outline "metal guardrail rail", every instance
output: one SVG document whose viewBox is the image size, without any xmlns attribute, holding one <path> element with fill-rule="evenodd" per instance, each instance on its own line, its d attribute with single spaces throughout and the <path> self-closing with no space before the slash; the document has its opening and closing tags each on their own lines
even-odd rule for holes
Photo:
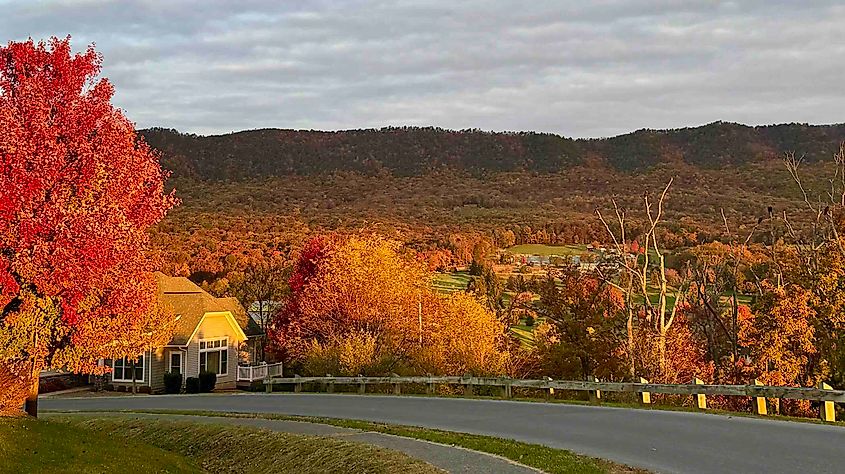
<svg viewBox="0 0 845 474">
<path fill-rule="evenodd" d="M 524 388 L 544 390 L 547 398 L 554 394 L 554 390 L 583 391 L 589 392 L 591 401 L 599 401 L 603 392 L 637 393 L 641 404 L 651 404 L 651 394 L 690 395 L 695 397 L 699 408 L 706 409 L 706 396 L 743 396 L 756 398 L 755 414 L 766 414 L 766 399 L 790 399 L 820 401 L 820 417 L 825 421 L 835 421 L 834 403 L 845 403 L 845 390 L 833 390 L 829 385 L 822 383 L 817 388 L 801 387 L 767 386 L 757 382 L 747 385 L 723 385 L 705 384 L 697 379 L 689 384 L 664 384 L 650 383 L 642 378 L 640 383 L 626 382 L 605 382 L 596 380 L 576 381 L 545 379 L 515 379 L 503 377 L 445 376 L 394 376 L 372 377 L 366 376 L 338 377 L 329 375 L 324 377 L 308 377 L 266 378 L 264 383 L 268 392 L 272 392 L 273 385 L 294 384 L 296 392 L 302 391 L 302 384 L 320 384 L 332 393 L 335 385 L 358 385 L 358 393 L 366 393 L 366 385 L 392 385 L 394 394 L 401 394 L 401 385 L 406 384 L 424 384 L 428 393 L 434 393 L 435 385 L 463 385 L 465 395 L 471 395 L 474 387 L 492 386 L 501 387 L 502 398 L 510 398 L 512 388 Z"/>
</svg>

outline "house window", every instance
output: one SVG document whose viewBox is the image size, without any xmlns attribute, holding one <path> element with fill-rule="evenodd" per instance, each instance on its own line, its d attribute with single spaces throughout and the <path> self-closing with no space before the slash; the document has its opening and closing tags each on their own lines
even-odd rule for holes
<svg viewBox="0 0 845 474">
<path fill-rule="evenodd" d="M 225 376 L 228 372 L 228 337 L 209 339 L 200 340 L 199 357 L 200 371 L 210 371 L 215 373 L 220 376 Z"/>
<path fill-rule="evenodd" d="M 135 360 L 135 366 L 134 373 L 136 382 L 144 382 L 144 376 L 146 365 L 146 359 L 144 354 L 140 354 L 136 359 L 130 358 L 115 359 L 113 362 L 113 367 L 112 380 L 118 382 L 132 382 L 133 374 L 132 364 Z"/>
<path fill-rule="evenodd" d="M 182 374 L 182 353 L 175 351 L 170 353 L 170 359 L 169 372 L 177 374 Z"/>
</svg>

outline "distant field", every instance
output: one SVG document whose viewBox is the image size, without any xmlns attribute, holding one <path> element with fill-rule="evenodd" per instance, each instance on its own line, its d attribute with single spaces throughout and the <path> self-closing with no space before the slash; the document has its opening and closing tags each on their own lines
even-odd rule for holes
<svg viewBox="0 0 845 474">
<path fill-rule="evenodd" d="M 522 254 L 548 256 L 549 255 L 579 255 L 587 253 L 586 245 L 576 244 L 570 245 L 556 246 L 540 244 L 522 244 L 508 248 L 507 251 L 514 254 Z"/>
<path fill-rule="evenodd" d="M 510 328 L 510 330 L 523 345 L 528 348 L 535 348 L 534 326 L 516 325 Z"/>
<path fill-rule="evenodd" d="M 466 289 L 471 277 L 467 272 L 456 272 L 452 273 L 436 273 L 433 284 L 434 289 L 440 292 L 447 293 L 458 291 L 463 291 Z"/>
</svg>

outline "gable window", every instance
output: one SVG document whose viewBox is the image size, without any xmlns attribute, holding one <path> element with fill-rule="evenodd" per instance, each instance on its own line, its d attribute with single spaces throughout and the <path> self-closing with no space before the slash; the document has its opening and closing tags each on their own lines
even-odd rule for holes
<svg viewBox="0 0 845 474">
<path fill-rule="evenodd" d="M 220 376 L 224 376 L 228 374 L 228 337 L 220 337 L 222 338 L 204 339 L 199 341 L 199 357 L 200 371 L 210 371 L 215 373 Z"/>
<path fill-rule="evenodd" d="M 140 354 L 136 359 L 126 357 L 119 359 L 115 359 L 113 362 L 112 380 L 118 382 L 132 382 L 133 376 L 133 370 L 132 365 L 134 360 L 135 364 L 134 373 L 136 382 L 144 382 L 144 376 L 146 365 L 146 358 L 144 354 Z"/>
<path fill-rule="evenodd" d="M 175 374 L 182 374 L 182 353 L 179 351 L 170 352 L 169 371 Z"/>
</svg>

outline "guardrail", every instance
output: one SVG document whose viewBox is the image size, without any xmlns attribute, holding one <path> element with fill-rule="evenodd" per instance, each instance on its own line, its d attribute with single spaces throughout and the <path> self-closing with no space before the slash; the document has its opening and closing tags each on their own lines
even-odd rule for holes
<svg viewBox="0 0 845 474">
<path fill-rule="evenodd" d="M 502 377 L 444 376 L 394 376 L 372 377 L 365 376 L 339 377 L 328 375 L 324 377 L 309 377 L 267 378 L 264 382 L 267 393 L 272 392 L 274 385 L 294 385 L 294 392 L 301 392 L 304 383 L 319 384 L 329 393 L 334 392 L 334 385 L 358 385 L 358 393 L 366 393 L 366 385 L 391 385 L 395 395 L 402 394 L 402 384 L 424 384 L 428 394 L 434 394 L 437 385 L 458 385 L 463 387 L 464 395 L 472 395 L 474 387 L 490 386 L 499 387 L 503 398 L 510 398 L 514 387 L 543 390 L 547 399 L 554 395 L 554 390 L 587 391 L 592 402 L 600 401 L 602 392 L 636 393 L 641 404 L 651 404 L 651 394 L 694 395 L 698 409 L 707 409 L 706 396 L 743 396 L 755 398 L 754 410 L 757 415 L 767 415 L 767 399 L 792 399 L 818 401 L 820 406 L 820 418 L 824 421 L 835 422 L 835 403 L 845 403 L 845 390 L 836 390 L 822 382 L 817 388 L 766 386 L 755 380 L 751 385 L 721 385 L 705 384 L 697 378 L 689 384 L 655 384 L 641 378 L 639 383 L 627 382 L 605 382 L 594 379 L 583 381 L 574 381 L 546 379 L 514 379 Z"/>
</svg>

